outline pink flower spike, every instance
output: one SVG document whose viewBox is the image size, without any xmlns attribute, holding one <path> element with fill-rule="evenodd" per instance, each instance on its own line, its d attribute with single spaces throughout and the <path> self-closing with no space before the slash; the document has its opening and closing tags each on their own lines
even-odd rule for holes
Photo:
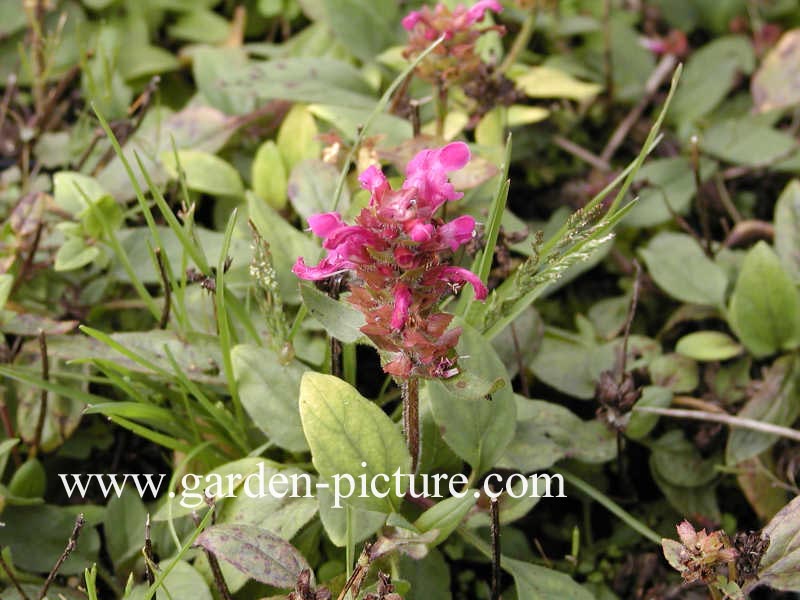
<svg viewBox="0 0 800 600">
<path fill-rule="evenodd" d="M 391 327 L 396 330 L 401 329 L 405 324 L 408 317 L 409 310 L 412 300 L 412 295 L 408 287 L 402 283 L 398 283 L 394 290 L 395 303 L 391 319 Z"/>
<path fill-rule="evenodd" d="M 411 31 L 417 23 L 421 20 L 421 14 L 417 11 L 412 11 L 405 17 L 401 21 L 402 25 L 407 31 Z"/>
<path fill-rule="evenodd" d="M 446 244 L 453 251 L 457 250 L 460 246 L 470 241 L 474 235 L 475 227 L 475 222 L 474 218 L 468 215 L 463 215 L 438 228 L 438 234 L 442 243 Z"/>
<path fill-rule="evenodd" d="M 344 225 L 340 215 L 334 212 L 330 212 L 311 215 L 308 219 L 309 226 L 312 232 L 319 237 L 324 238 L 328 237 L 334 230 Z"/>
<path fill-rule="evenodd" d="M 468 283 L 472 285 L 475 293 L 476 300 L 483 300 L 487 297 L 488 291 L 485 286 L 477 276 L 469 270 L 459 267 L 446 267 L 441 270 L 439 274 L 441 278 L 451 283 L 458 284 Z"/>
<path fill-rule="evenodd" d="M 474 23 L 483 19 L 486 12 L 490 10 L 497 13 L 502 12 L 503 8 L 497 0 L 480 0 L 467 11 L 467 22 L 470 24 Z"/>
</svg>

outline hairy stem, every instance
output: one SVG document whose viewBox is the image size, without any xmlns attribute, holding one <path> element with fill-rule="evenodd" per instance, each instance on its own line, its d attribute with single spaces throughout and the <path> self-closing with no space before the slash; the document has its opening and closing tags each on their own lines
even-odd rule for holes
<svg viewBox="0 0 800 600">
<path fill-rule="evenodd" d="M 419 380 L 415 377 L 411 377 L 402 383 L 403 420 L 403 427 L 406 438 L 408 449 L 412 459 L 411 469 L 412 473 L 416 473 L 418 467 L 420 448 L 419 407 Z"/>
</svg>

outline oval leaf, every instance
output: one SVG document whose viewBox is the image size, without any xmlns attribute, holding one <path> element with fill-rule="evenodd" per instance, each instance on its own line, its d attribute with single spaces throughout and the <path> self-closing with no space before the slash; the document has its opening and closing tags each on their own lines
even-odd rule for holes
<svg viewBox="0 0 800 600">
<path fill-rule="evenodd" d="M 210 153 L 197 150 L 178 150 L 177 161 L 174 153 L 166 152 L 160 156 L 161 162 L 172 178 L 178 178 L 178 163 L 185 174 L 187 188 L 212 195 L 229 196 L 242 196 L 244 192 L 242 181 L 236 169 L 224 160 Z"/>
<path fill-rule="evenodd" d="M 715 331 L 700 331 L 683 336 L 676 344 L 676 352 L 686 357 L 700 361 L 725 361 L 738 355 L 743 351 L 742 346 L 727 334 Z"/>
<path fill-rule="evenodd" d="M 769 245 L 764 242 L 760 242 L 746 254 L 730 303 L 730 323 L 738 337 L 753 355 L 760 357 L 769 355 L 781 350 L 795 349 L 800 343 L 800 296 L 790 277 L 783 269 L 779 259 Z"/>
<path fill-rule="evenodd" d="M 656 236 L 641 253 L 653 278 L 658 286 L 675 299 L 690 303 L 716 306 L 722 304 L 727 284 L 727 279 L 723 270 L 708 258 L 694 239 L 685 234 L 665 232 Z"/>
<path fill-rule="evenodd" d="M 338 475 L 342 494 L 348 493 L 349 488 L 346 476 L 351 477 L 358 484 L 357 476 L 366 475 L 368 481 L 377 476 L 391 475 L 399 469 L 401 474 L 409 472 L 411 462 L 405 443 L 397 425 L 376 405 L 360 395 L 357 390 L 339 378 L 314 372 L 308 372 L 303 375 L 300 388 L 300 412 L 304 431 L 311 450 L 313 463 L 321 476 L 330 480 Z M 361 490 L 357 488 L 350 501 L 364 509 L 387 513 L 395 512 L 402 501 L 402 496 L 396 496 L 394 489 L 384 498 L 369 495 L 365 498 L 356 498 Z M 403 478 L 404 484 L 399 486 L 402 495 L 408 482 Z M 330 485 L 335 486 L 337 481 L 331 481 Z M 387 489 L 395 486 L 381 486 Z"/>
<path fill-rule="evenodd" d="M 304 557 L 289 543 L 268 531 L 248 525 L 220 524 L 207 528 L 197 539 L 196 544 L 213 553 L 216 557 L 229 563 L 234 567 L 257 581 L 283 589 L 293 588 L 301 571 L 310 568 Z"/>
</svg>

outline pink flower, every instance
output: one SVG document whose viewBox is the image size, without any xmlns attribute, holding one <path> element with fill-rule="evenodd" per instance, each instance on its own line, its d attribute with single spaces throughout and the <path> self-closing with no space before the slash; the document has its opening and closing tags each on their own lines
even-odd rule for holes
<svg viewBox="0 0 800 600">
<path fill-rule="evenodd" d="M 474 234 L 475 228 L 475 222 L 474 218 L 468 215 L 463 215 L 439 227 L 438 232 L 439 238 L 443 244 L 447 246 L 454 252 L 457 248 L 471 240 Z"/>
<path fill-rule="evenodd" d="M 312 232 L 319 237 L 326 238 L 335 229 L 344 225 L 338 213 L 331 212 L 311 215 L 308 220 L 309 226 Z"/>
<path fill-rule="evenodd" d="M 430 279 L 440 279 L 455 285 L 462 285 L 468 283 L 472 285 L 475 293 L 475 298 L 479 300 L 484 300 L 487 296 L 488 292 L 486 287 L 476 275 L 470 271 L 461 267 L 447 266 L 435 270 L 429 271 L 427 275 Z"/>
<path fill-rule="evenodd" d="M 468 10 L 466 14 L 466 22 L 470 25 L 483 19 L 487 11 L 493 11 L 497 13 L 502 12 L 503 8 L 497 0 L 480 0 Z"/>
<path fill-rule="evenodd" d="M 432 215 L 441 204 L 448 200 L 455 200 L 464 197 L 462 193 L 456 192 L 449 180 L 449 172 L 461 169 L 468 163 L 471 154 L 466 144 L 462 142 L 453 142 L 442 148 L 434 150 L 424 150 L 418 153 L 408 164 L 406 170 L 407 177 L 403 185 L 403 189 L 417 189 L 418 212 L 427 216 Z"/>
</svg>

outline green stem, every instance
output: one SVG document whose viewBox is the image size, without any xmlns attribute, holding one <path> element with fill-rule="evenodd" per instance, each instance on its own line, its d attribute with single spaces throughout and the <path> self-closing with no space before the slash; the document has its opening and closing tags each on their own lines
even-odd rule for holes
<svg viewBox="0 0 800 600">
<path fill-rule="evenodd" d="M 537 12 L 534 7 L 529 13 L 515 39 L 510 50 L 497 70 L 497 74 L 503 74 L 514 64 L 519 56 L 527 47 L 532 37 L 535 28 L 536 16 Z"/>
</svg>

